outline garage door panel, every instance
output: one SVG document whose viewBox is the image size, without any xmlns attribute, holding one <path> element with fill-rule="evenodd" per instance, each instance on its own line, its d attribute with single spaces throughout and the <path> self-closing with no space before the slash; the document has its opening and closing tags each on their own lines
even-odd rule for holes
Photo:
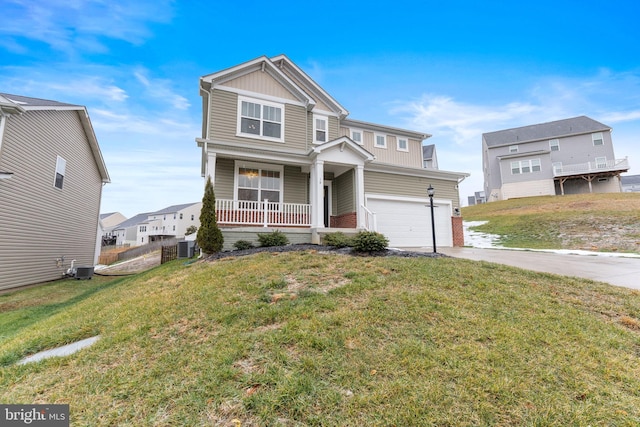
<svg viewBox="0 0 640 427">
<path fill-rule="evenodd" d="M 377 229 L 389 239 L 389 245 L 393 247 L 423 247 L 432 245 L 432 238 L 430 208 L 428 203 L 415 201 L 405 201 L 371 198 L 367 202 L 367 208 L 376 214 Z M 449 205 L 440 205 L 434 204 L 434 211 L 436 227 L 436 244 L 440 246 L 452 246 L 450 213 Z"/>
</svg>

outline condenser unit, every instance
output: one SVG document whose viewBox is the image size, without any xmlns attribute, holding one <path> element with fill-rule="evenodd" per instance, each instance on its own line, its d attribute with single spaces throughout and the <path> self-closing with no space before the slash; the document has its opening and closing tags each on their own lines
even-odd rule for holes
<svg viewBox="0 0 640 427">
<path fill-rule="evenodd" d="M 79 280 L 82 279 L 91 279 L 94 273 L 94 267 L 90 266 L 80 266 L 76 268 L 75 276 L 74 277 Z"/>
</svg>

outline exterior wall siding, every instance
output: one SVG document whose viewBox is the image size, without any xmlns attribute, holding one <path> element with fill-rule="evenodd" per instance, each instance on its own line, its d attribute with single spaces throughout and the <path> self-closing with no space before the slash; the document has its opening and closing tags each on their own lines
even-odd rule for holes
<svg viewBox="0 0 640 427">
<path fill-rule="evenodd" d="M 11 116 L 7 119 L 0 161 L 0 169 L 14 173 L 11 179 L 0 181 L 0 289 L 8 288 L 58 279 L 69 268 L 71 260 L 76 259 L 75 266 L 93 266 L 95 253 L 102 184 L 99 170 L 89 146 L 77 111 L 29 111 L 19 116 Z M 53 186 L 58 154 L 67 161 L 62 190 Z M 63 257 L 60 267 L 55 261 Z"/>
<path fill-rule="evenodd" d="M 285 147 L 294 151 L 304 152 L 307 147 L 306 141 L 307 135 L 306 130 L 307 126 L 306 111 L 304 107 L 285 103 L 284 110 L 284 143 L 237 136 L 237 116 L 238 94 L 222 90 L 214 90 L 211 100 L 211 114 L 209 122 L 209 139 L 228 142 L 234 142 L 245 145 L 254 145 L 268 149 L 275 149 L 280 150 Z"/>
<path fill-rule="evenodd" d="M 398 135 L 386 134 L 387 140 L 387 148 L 383 149 L 375 146 L 374 137 L 374 132 L 365 130 L 363 132 L 363 147 L 376 156 L 376 162 L 385 163 L 409 167 L 423 167 L 422 162 L 422 141 L 410 138 L 406 138 L 408 143 L 408 151 L 398 151 L 397 144 Z M 338 136 L 351 136 L 349 127 L 340 127 L 338 130 Z"/>
<path fill-rule="evenodd" d="M 256 71 L 228 81 L 223 84 L 226 86 L 251 92 L 258 93 L 285 99 L 296 100 L 296 98 L 287 90 L 282 86 L 268 73 L 260 71 Z"/>
<path fill-rule="evenodd" d="M 354 171 L 350 170 L 340 175 L 333 181 L 334 189 L 334 193 L 336 197 L 335 215 L 344 215 L 356 211 L 355 206 L 354 175 Z"/>
<path fill-rule="evenodd" d="M 431 185 L 435 188 L 435 199 L 446 199 L 452 201 L 452 208 L 459 207 L 459 197 L 455 182 L 451 181 L 420 177 L 416 177 L 367 171 L 365 170 L 364 174 L 365 188 L 365 193 L 379 194 L 423 198 L 427 197 L 427 188 Z"/>
<path fill-rule="evenodd" d="M 223 158 L 216 158 L 215 181 L 214 190 L 216 198 L 225 199 L 234 199 L 234 164 L 234 160 Z"/>
<path fill-rule="evenodd" d="M 501 190 L 503 200 L 514 198 L 536 196 L 555 195 L 555 191 L 553 179 L 545 179 L 541 180 L 504 184 Z"/>
<path fill-rule="evenodd" d="M 304 204 L 309 203 L 309 174 L 302 173 L 300 167 L 285 166 L 284 171 L 284 193 L 283 202 L 288 203 L 299 203 Z"/>
</svg>

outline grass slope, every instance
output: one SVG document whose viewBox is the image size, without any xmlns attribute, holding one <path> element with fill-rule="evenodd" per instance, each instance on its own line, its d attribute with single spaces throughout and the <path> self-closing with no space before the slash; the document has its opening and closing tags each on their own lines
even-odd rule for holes
<svg viewBox="0 0 640 427">
<path fill-rule="evenodd" d="M 445 426 L 498 425 L 606 425 L 629 426 L 640 424 L 640 295 L 636 291 L 484 263 L 446 258 L 368 258 L 304 252 L 265 254 L 187 265 L 175 261 L 133 278 L 122 279 L 29 324 L 0 343 L 0 403 L 70 403 L 73 426 L 215 425 L 228 426 L 434 425 Z M 27 353 L 97 334 L 103 337 L 97 344 L 74 355 L 22 366 L 11 364 Z M 0 319 L 26 307 L 4 306 Z M 17 297 L 18 293 L 0 297 L 0 303 Z"/>
<path fill-rule="evenodd" d="M 506 247 L 514 247 L 540 249 L 581 249 L 603 251 L 640 252 L 640 193 L 610 193 L 608 194 L 594 194 L 534 197 L 495 202 L 462 208 L 463 218 L 468 221 L 489 221 L 484 225 L 473 228 L 476 230 L 502 236 L 501 244 Z"/>
</svg>

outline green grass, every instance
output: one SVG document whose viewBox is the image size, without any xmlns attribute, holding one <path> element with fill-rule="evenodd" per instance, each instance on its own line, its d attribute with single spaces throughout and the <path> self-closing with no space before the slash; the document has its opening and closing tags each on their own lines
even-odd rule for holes
<svg viewBox="0 0 640 427">
<path fill-rule="evenodd" d="M 298 252 L 268 254 L 196 264 L 170 263 L 143 274 L 109 283 L 85 298 L 67 298 L 66 306 L 21 327 L 0 345 L 0 402 L 70 403 L 73 426 L 128 425 L 255 425 L 381 426 L 404 425 L 472 426 L 479 425 L 605 425 L 628 426 L 640 424 L 640 293 L 594 282 L 523 271 L 499 265 L 446 258 L 372 258 Z M 97 344 L 72 356 L 21 366 L 11 364 L 31 352 L 97 334 L 103 337 Z M 0 322 L 12 314 L 12 308 L 0 312 Z"/>
<path fill-rule="evenodd" d="M 640 253 L 640 193 L 611 193 L 603 194 L 534 197 L 496 202 L 462 208 L 462 214 L 466 221 L 489 221 L 485 224 L 472 229 L 501 236 L 500 244 L 506 247 L 513 247 L 537 249 L 578 249 Z"/>
</svg>

